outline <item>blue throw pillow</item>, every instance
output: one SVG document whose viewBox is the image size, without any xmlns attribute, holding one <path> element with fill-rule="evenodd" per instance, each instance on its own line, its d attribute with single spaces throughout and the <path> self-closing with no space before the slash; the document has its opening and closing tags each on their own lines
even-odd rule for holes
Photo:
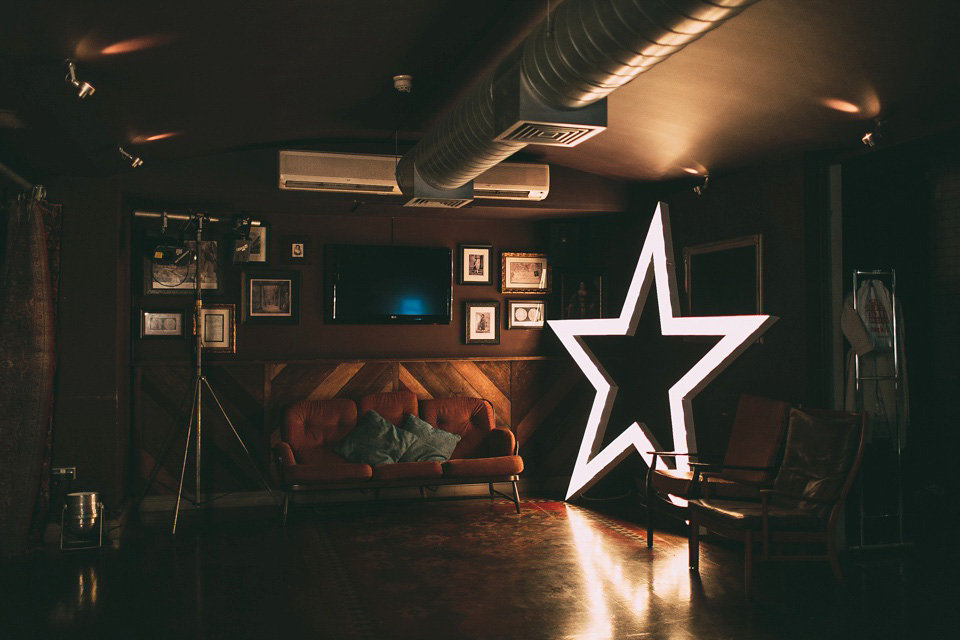
<svg viewBox="0 0 960 640">
<path fill-rule="evenodd" d="M 411 414 L 405 414 L 399 429 L 415 435 L 416 440 L 400 457 L 399 462 L 426 461 L 434 461 L 443 462 L 449 459 L 461 437 L 433 426 Z"/>
<path fill-rule="evenodd" d="M 359 419 L 355 428 L 333 449 L 350 462 L 367 464 L 373 466 L 397 462 L 406 451 L 418 438 L 408 431 L 399 430 L 375 411 L 370 410 Z"/>
</svg>

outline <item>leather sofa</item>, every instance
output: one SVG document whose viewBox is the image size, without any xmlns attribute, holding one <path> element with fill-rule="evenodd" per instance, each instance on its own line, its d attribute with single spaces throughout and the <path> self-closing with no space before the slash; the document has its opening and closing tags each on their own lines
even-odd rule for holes
<svg viewBox="0 0 960 640">
<path fill-rule="evenodd" d="M 285 523 L 292 493 L 346 489 L 372 489 L 378 494 L 382 487 L 419 487 L 421 496 L 425 496 L 424 487 L 458 484 L 488 484 L 491 495 L 499 494 L 513 501 L 519 514 L 518 474 L 524 469 L 514 434 L 508 429 L 496 426 L 491 402 L 480 398 L 456 397 L 419 399 L 412 393 L 403 391 L 365 395 L 357 401 L 344 398 L 299 401 L 286 408 L 281 425 L 281 441 L 274 446 L 274 457 L 285 493 L 283 516 Z M 433 427 L 460 437 L 448 459 L 444 461 L 432 460 L 370 464 L 349 461 L 336 451 L 356 427 L 359 419 L 372 410 L 393 425 L 400 426 L 410 413 Z M 494 483 L 511 483 L 512 497 L 495 490 Z"/>
</svg>

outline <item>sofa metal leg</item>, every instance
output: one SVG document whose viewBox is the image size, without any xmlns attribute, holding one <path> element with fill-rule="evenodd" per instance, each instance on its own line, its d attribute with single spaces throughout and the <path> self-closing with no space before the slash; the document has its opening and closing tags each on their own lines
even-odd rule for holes
<svg viewBox="0 0 960 640">
<path fill-rule="evenodd" d="M 494 487 L 494 485 L 491 481 L 491 483 L 488 483 L 489 491 L 490 496 L 492 497 L 496 495 L 496 491 Z"/>
<path fill-rule="evenodd" d="M 290 496 L 289 492 L 284 492 L 284 498 L 282 506 L 282 513 L 281 517 L 282 521 L 282 526 L 285 527 L 286 525 L 288 513 Z"/>
<path fill-rule="evenodd" d="M 518 489 L 518 485 L 517 481 L 512 481 L 514 501 L 516 508 L 517 513 L 519 514 L 521 513 L 520 504 L 519 494 Z"/>
</svg>

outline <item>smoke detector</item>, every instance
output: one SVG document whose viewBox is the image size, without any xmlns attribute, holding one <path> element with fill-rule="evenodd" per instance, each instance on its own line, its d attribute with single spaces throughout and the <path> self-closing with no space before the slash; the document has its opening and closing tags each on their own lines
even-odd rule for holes
<svg viewBox="0 0 960 640">
<path fill-rule="evenodd" d="M 402 74 L 393 77 L 394 86 L 397 91 L 403 93 L 410 93 L 412 90 L 412 75 Z"/>
</svg>

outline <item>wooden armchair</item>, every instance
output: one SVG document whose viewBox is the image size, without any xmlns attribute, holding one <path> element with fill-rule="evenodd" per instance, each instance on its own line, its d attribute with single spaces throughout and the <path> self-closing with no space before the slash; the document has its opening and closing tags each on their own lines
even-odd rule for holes
<svg viewBox="0 0 960 640">
<path fill-rule="evenodd" d="M 690 501 L 689 554 L 690 569 L 698 571 L 700 528 L 742 541 L 745 545 L 744 584 L 748 595 L 751 587 L 754 542 L 760 540 L 762 560 L 828 560 L 839 583 L 843 579 L 837 557 L 837 524 L 843 502 L 855 478 L 862 458 L 865 436 L 866 414 L 824 410 L 790 410 L 783 461 L 771 489 L 762 489 L 760 503 L 712 497 L 706 484 L 704 497 Z M 782 547 L 782 543 L 813 543 L 825 545 L 825 555 L 797 555 L 771 554 L 771 547 Z"/>
<path fill-rule="evenodd" d="M 652 452 L 653 460 L 646 477 L 645 503 L 648 547 L 653 546 L 653 523 L 655 511 L 673 512 L 680 517 L 686 518 L 686 509 L 670 501 L 670 495 L 685 500 L 696 496 L 693 489 L 708 482 L 717 495 L 733 498 L 752 498 L 759 501 L 759 489 L 771 485 L 779 463 L 790 405 L 786 402 L 744 393 L 739 400 L 727 449 L 721 460 L 718 455 L 711 463 L 706 455 L 694 453 L 687 454 L 660 451 Z M 691 463 L 691 472 L 681 472 L 674 469 L 658 468 L 658 459 L 689 455 L 697 460 Z"/>
</svg>

